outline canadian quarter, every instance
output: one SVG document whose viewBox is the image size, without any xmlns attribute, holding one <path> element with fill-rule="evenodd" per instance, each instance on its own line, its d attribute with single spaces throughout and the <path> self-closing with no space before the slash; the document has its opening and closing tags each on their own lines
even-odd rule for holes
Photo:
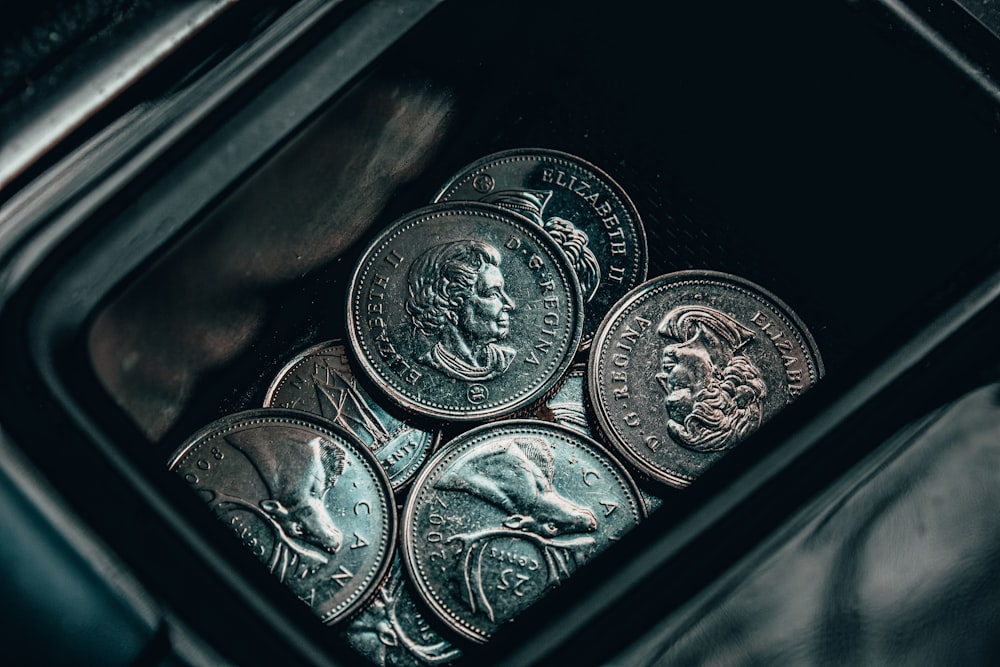
<svg viewBox="0 0 1000 667">
<path fill-rule="evenodd" d="M 608 313 L 597 334 L 589 356 L 588 392 L 600 430 L 621 457 L 643 475 L 672 487 L 685 488 L 710 466 L 823 377 L 822 359 L 809 331 L 789 307 L 762 287 L 739 277 L 715 271 L 680 271 L 651 279 L 628 294 Z"/>
<path fill-rule="evenodd" d="M 634 482 L 626 470 L 595 441 L 572 429 L 539 421 L 511 419 L 476 427 L 443 446 L 417 478 L 404 505 L 401 536 L 404 564 L 429 608 L 454 630 L 472 641 L 485 643 L 502 623 L 508 622 L 644 519 L 644 508 Z"/>
<path fill-rule="evenodd" d="M 567 368 L 578 347 L 583 324 L 582 299 L 578 283 L 566 256 L 550 237 L 526 219 L 496 206 L 474 202 L 438 204 L 413 211 L 387 227 L 371 242 L 358 260 L 349 288 L 347 314 L 350 342 L 361 371 L 392 401 L 413 413 L 448 421 L 483 421 L 508 415 L 545 394 Z"/>
<path fill-rule="evenodd" d="M 397 523 L 394 499 L 388 478 L 374 455 L 348 432 L 306 412 L 269 408 L 262 408 L 235 413 L 212 422 L 189 438 L 169 459 L 168 468 L 181 476 L 268 569 L 328 625 L 345 618 L 364 605 L 381 583 L 388 570 L 394 549 Z"/>
<path fill-rule="evenodd" d="M 376 456 L 388 475 L 394 491 L 398 491 L 408 483 L 439 442 L 441 435 L 440 430 L 424 430 L 388 410 L 372 398 L 355 377 L 347 348 L 339 338 L 306 348 L 281 369 L 272 382 L 265 396 L 264 407 L 278 407 L 301 410 L 317 414 L 353 432 Z"/>
<path fill-rule="evenodd" d="M 520 148 L 493 153 L 468 165 L 451 177 L 434 198 L 434 202 L 469 200 L 484 201 L 508 208 L 528 217 L 557 241 L 570 258 L 583 291 L 585 318 L 580 348 L 587 348 L 604 314 L 624 294 L 646 279 L 648 262 L 646 239 L 639 213 L 627 193 L 609 174 L 583 158 L 556 150 L 536 148 Z"/>
</svg>

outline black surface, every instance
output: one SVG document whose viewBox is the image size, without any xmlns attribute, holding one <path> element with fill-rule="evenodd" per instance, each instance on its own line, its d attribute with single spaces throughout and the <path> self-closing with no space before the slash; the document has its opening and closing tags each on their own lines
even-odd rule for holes
<svg viewBox="0 0 1000 667">
<path fill-rule="evenodd" d="M 0 646 L 0 661 L 9 665 L 129 665 L 146 651 L 156 636 L 156 627 L 139 613 L 106 578 L 108 573 L 99 571 L 77 551 L 80 545 L 70 541 L 64 533 L 66 526 L 56 523 L 36 504 L 48 491 L 43 483 L 31 496 L 24 493 L 24 485 L 39 485 L 40 477 L 11 478 L 12 468 L 1 467 L 0 475 L 0 531 L 5 537 L 0 543 L 0 593 L 5 603 L 0 609 L 0 623 L 4 629 L 4 639 Z"/>
</svg>

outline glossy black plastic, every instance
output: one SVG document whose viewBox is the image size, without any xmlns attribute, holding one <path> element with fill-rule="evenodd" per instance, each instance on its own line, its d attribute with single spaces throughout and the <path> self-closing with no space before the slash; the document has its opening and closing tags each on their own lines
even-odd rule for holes
<svg viewBox="0 0 1000 667">
<path fill-rule="evenodd" d="M 741 3 L 519 3 L 489 10 L 474 3 L 428 3 L 347 5 L 282 46 L 230 66 L 245 77 L 230 90 L 196 82 L 164 102 L 161 116 L 140 116 L 125 135 L 165 131 L 163 143 L 124 162 L 106 161 L 92 192 L 79 172 L 62 181 L 78 187 L 59 208 L 15 198 L 11 220 L 25 233 L 5 250 L 6 292 L 2 320 L 6 402 L 0 415 L 7 431 L 144 583 L 220 651 L 241 664 L 265 664 L 290 650 L 304 664 L 354 664 L 359 659 L 262 570 L 166 469 L 165 458 L 183 439 L 216 416 L 259 404 L 274 373 L 305 344 L 341 336 L 344 289 L 356 252 L 384 223 L 427 202 L 455 170 L 491 151 L 536 145 L 578 154 L 611 174 L 635 200 L 648 234 L 650 274 L 700 267 L 739 274 L 780 296 L 808 325 L 824 358 L 826 378 L 691 488 L 672 495 L 645 524 L 506 629 L 482 652 L 470 646 L 466 664 L 547 664 L 554 654 L 580 665 L 608 660 L 682 605 L 905 424 L 988 379 L 998 361 L 985 342 L 996 321 L 1000 240 L 993 203 L 1000 168 L 994 90 L 975 64 L 913 26 L 929 26 L 886 3 L 788 2 L 764 5 Z M 979 39 L 978 58 L 992 57 L 989 39 Z"/>
</svg>

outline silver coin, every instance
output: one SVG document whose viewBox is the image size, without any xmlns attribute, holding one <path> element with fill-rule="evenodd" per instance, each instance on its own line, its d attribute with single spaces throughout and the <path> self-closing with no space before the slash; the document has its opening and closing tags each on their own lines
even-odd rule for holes
<svg viewBox="0 0 1000 667">
<path fill-rule="evenodd" d="M 437 631 L 428 621 L 419 604 L 397 556 L 393 560 L 389 576 L 367 607 L 357 614 L 345 627 L 343 634 L 346 643 L 360 654 L 379 667 L 424 667 L 450 664 L 461 657 L 461 650 Z"/>
<path fill-rule="evenodd" d="M 235 413 L 208 424 L 178 449 L 167 466 L 181 477 L 209 504 L 215 515 L 235 532 L 246 546 L 325 623 L 331 624 L 345 618 L 365 604 L 387 574 L 395 545 L 396 519 L 394 499 L 387 476 L 371 452 L 347 432 L 306 412 L 269 408 Z"/>
<path fill-rule="evenodd" d="M 588 392 L 600 431 L 629 464 L 651 479 L 679 488 L 687 486 L 717 460 L 818 381 L 824 375 L 821 357 L 809 330 L 786 304 L 758 285 L 732 275 L 711 271 L 680 271 L 649 280 L 622 299 L 606 317 L 590 350 Z"/>
<path fill-rule="evenodd" d="M 500 625 L 511 620 L 645 518 L 643 507 L 634 482 L 626 470 L 595 441 L 564 426 L 533 420 L 506 420 L 474 428 L 444 446 L 415 480 L 403 510 L 401 541 L 404 563 L 418 591 L 433 612 L 458 633 L 476 642 L 485 643 Z"/>
<path fill-rule="evenodd" d="M 567 368 L 578 346 L 582 328 L 582 300 L 577 280 L 564 253 L 552 239 L 526 219 L 495 206 L 472 202 L 434 205 L 409 213 L 378 234 L 360 257 L 349 287 L 347 313 L 348 331 L 359 367 L 391 401 L 412 412 L 442 420 L 467 421 L 493 419 L 512 413 L 545 394 Z"/>
<path fill-rule="evenodd" d="M 359 383 L 352 370 L 347 349 L 342 340 L 336 339 L 315 345 L 303 351 L 281 369 L 272 382 L 265 396 L 264 407 L 278 407 L 302 410 L 319 415 L 353 432 L 376 456 L 388 475 L 394 491 L 398 491 L 408 483 L 439 442 L 441 430 L 423 430 L 389 412 L 372 398 Z"/>
<path fill-rule="evenodd" d="M 559 151 L 535 148 L 523 148 L 493 153 L 463 168 L 448 181 L 434 198 L 435 202 L 467 200 L 484 201 L 508 208 L 528 217 L 557 241 L 571 259 L 584 295 L 585 320 L 580 348 L 587 348 L 603 316 L 625 293 L 646 279 L 648 264 L 646 238 L 638 211 L 624 189 L 604 171 L 580 157 Z"/>
<path fill-rule="evenodd" d="M 590 425 L 590 415 L 592 411 L 586 393 L 587 364 L 578 363 L 571 366 L 559 388 L 543 403 L 534 410 L 531 416 L 537 419 L 560 424 L 577 431 L 588 437 L 596 437 Z M 640 487 L 639 491 L 644 505 L 647 516 L 664 504 L 663 498 Z"/>
</svg>

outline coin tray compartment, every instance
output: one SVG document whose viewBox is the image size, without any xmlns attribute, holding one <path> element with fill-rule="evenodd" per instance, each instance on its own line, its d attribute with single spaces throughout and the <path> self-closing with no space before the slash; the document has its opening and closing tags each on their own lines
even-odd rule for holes
<svg viewBox="0 0 1000 667">
<path fill-rule="evenodd" d="M 583 665 L 613 651 L 671 612 L 814 493 L 901 425 L 981 379 L 967 357 L 993 369 L 996 351 L 972 352 L 992 323 L 1000 231 L 992 204 L 1000 170 L 994 101 L 947 60 L 876 8 L 860 3 L 641 3 L 615 12 L 598 3 L 525 3 L 488 11 L 473 3 L 443 3 L 388 48 L 361 53 L 360 73 L 341 83 L 328 78 L 308 104 L 288 93 L 332 54 L 320 35 L 302 40 L 297 61 L 277 63 L 159 162 L 46 264 L 22 302 L 30 328 L 16 341 L 43 370 L 41 382 L 22 369 L 29 397 L 55 404 L 51 432 L 73 434 L 34 456 L 151 587 L 203 633 L 212 635 L 212 615 L 226 615 L 250 629 L 239 657 L 249 664 L 292 650 L 306 661 L 354 664 L 359 659 L 266 572 L 165 468 L 167 457 L 187 436 L 217 416 L 260 405 L 268 383 L 289 359 L 311 344 L 343 335 L 344 298 L 350 269 L 365 241 L 391 220 L 430 201 L 440 184 L 464 165 L 499 149 L 536 146 L 577 154 L 609 173 L 631 196 L 643 220 L 649 247 L 649 276 L 693 267 L 729 272 L 758 283 L 790 305 L 811 330 L 825 361 L 826 378 L 686 491 L 664 491 L 665 505 L 634 532 L 497 636 L 484 653 L 468 646 L 467 664 L 506 659 L 525 665 L 558 649 Z M 108 477 L 99 495 L 125 514 L 113 520 L 101 514 L 92 489 L 96 471 Z M 268 119 L 284 107 L 299 118 L 293 132 L 277 133 Z M 66 473 L 67 461 L 86 477 Z"/>
</svg>

